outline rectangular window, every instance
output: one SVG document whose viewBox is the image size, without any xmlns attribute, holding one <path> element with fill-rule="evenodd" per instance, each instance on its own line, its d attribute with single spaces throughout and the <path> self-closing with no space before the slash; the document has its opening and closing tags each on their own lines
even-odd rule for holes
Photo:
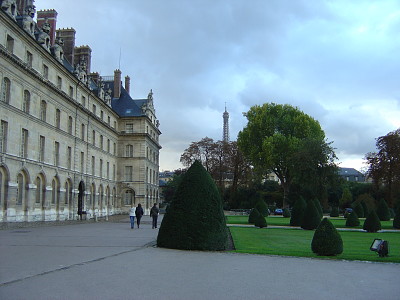
<svg viewBox="0 0 400 300">
<path fill-rule="evenodd" d="M 103 110 L 101 110 L 100 116 L 101 120 L 103 120 L 104 114 Z"/>
<path fill-rule="evenodd" d="M 109 169 L 110 166 L 108 161 L 107 163 L 106 172 L 107 179 L 111 179 L 109 177 L 109 173 L 110 169 L 109 171 L 110 167 Z"/>
<path fill-rule="evenodd" d="M 113 149 L 113 153 L 114 157 L 116 154 L 117 148 L 116 150 L 117 146 L 116 148 L 116 143 L 112 144 L 114 145 Z"/>
<path fill-rule="evenodd" d="M 25 89 L 24 93 L 23 110 L 24 112 L 29 113 L 30 109 L 30 92 L 26 90 Z"/>
<path fill-rule="evenodd" d="M 31 54 L 28 50 L 26 54 L 27 65 L 30 67 L 32 67 L 33 57 L 32 52 Z"/>
<path fill-rule="evenodd" d="M 125 157 L 133 157 L 133 146 L 131 145 L 126 145 L 126 150 Z"/>
<path fill-rule="evenodd" d="M 46 101 L 42 100 L 41 102 L 40 111 L 40 119 L 45 122 L 46 121 L 47 109 L 47 105 Z"/>
<path fill-rule="evenodd" d="M 92 109 L 93 114 L 97 115 L 96 114 L 96 106 L 97 105 L 93 104 Z"/>
<path fill-rule="evenodd" d="M 107 152 L 110 153 L 110 141 L 111 140 L 107 139 Z"/>
<path fill-rule="evenodd" d="M 100 147 L 102 151 L 103 149 L 103 142 L 104 138 L 103 140 L 103 135 L 100 135 Z"/>
<path fill-rule="evenodd" d="M 25 158 L 27 157 L 28 145 L 28 136 L 29 134 L 27 129 L 22 129 L 21 144 L 21 157 Z"/>
<path fill-rule="evenodd" d="M 125 127 L 126 134 L 127 133 L 133 133 L 133 123 L 127 123 Z"/>
<path fill-rule="evenodd" d="M 58 109 L 56 109 L 55 122 L 56 128 L 60 129 L 61 117 L 61 111 Z"/>
<path fill-rule="evenodd" d="M 100 177 L 103 177 L 103 161 L 104 160 L 100 159 Z"/>
<path fill-rule="evenodd" d="M 71 169 L 72 165 L 72 149 L 71 147 L 67 147 L 67 168 L 70 169 Z"/>
<path fill-rule="evenodd" d="M 48 79 L 49 69 L 47 65 L 43 64 L 43 77 L 46 79 Z"/>
<path fill-rule="evenodd" d="M 111 119 L 109 115 L 108 118 L 107 122 L 110 127 L 110 125 Z"/>
<path fill-rule="evenodd" d="M 72 134 L 73 124 L 73 120 L 71 116 L 69 116 L 68 121 L 68 133 L 71 134 Z"/>
<path fill-rule="evenodd" d="M 62 78 L 59 76 L 57 76 L 57 88 L 62 89 Z"/>
<path fill-rule="evenodd" d="M 59 166 L 59 152 L 60 146 L 59 142 L 55 142 L 54 157 L 54 162 L 55 166 Z"/>
<path fill-rule="evenodd" d="M 39 161 L 42 162 L 44 161 L 45 153 L 45 138 L 44 136 L 40 136 L 39 143 Z"/>
<path fill-rule="evenodd" d="M 114 163 L 113 165 L 113 178 L 114 182 L 116 178 L 116 168 Z"/>
<path fill-rule="evenodd" d="M 81 126 L 81 138 L 84 142 L 85 138 L 85 126 L 83 123 Z"/>
<path fill-rule="evenodd" d="M 95 156 L 92 156 L 91 158 L 92 164 L 91 162 L 92 168 L 92 174 L 94 177 L 95 173 Z"/>
<path fill-rule="evenodd" d="M 133 180 L 132 176 L 133 178 L 133 167 L 131 166 L 125 166 L 125 181 L 131 181 Z"/>
<path fill-rule="evenodd" d="M 84 173 L 84 152 L 81 152 L 81 160 L 80 158 L 81 164 L 81 172 Z"/>
<path fill-rule="evenodd" d="M 92 132 L 92 145 L 95 146 L 96 144 L 95 145 L 96 134 L 94 129 Z"/>
<path fill-rule="evenodd" d="M 7 146 L 8 130 L 8 122 L 1 120 L 0 135 L 0 152 L 4 152 L 4 154 L 7 150 Z"/>
<path fill-rule="evenodd" d="M 118 122 L 114 121 L 114 129 L 117 129 L 117 123 Z"/>
<path fill-rule="evenodd" d="M 6 47 L 7 51 L 10 51 L 8 52 L 13 53 L 14 45 L 14 39 L 9 35 L 7 35 L 7 42 Z"/>
<path fill-rule="evenodd" d="M 72 99 L 73 98 L 74 90 L 72 86 L 70 86 L 69 89 L 69 95 Z"/>
<path fill-rule="evenodd" d="M 81 100 L 82 104 L 81 102 L 82 106 L 84 106 L 85 108 L 86 104 L 86 100 L 85 96 L 82 96 Z"/>
</svg>

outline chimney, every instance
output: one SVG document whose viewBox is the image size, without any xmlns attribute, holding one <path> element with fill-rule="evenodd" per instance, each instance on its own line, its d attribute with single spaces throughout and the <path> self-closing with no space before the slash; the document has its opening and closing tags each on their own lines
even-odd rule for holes
<svg viewBox="0 0 400 300">
<path fill-rule="evenodd" d="M 118 69 L 114 71 L 114 98 L 120 98 L 121 90 L 121 71 Z"/>
<path fill-rule="evenodd" d="M 92 52 L 91 48 L 87 45 L 84 46 L 76 47 L 75 46 L 74 53 L 74 65 L 79 64 L 77 63 L 81 64 L 83 60 L 86 64 L 86 71 L 88 75 L 90 73 L 91 63 L 91 52 Z"/>
<path fill-rule="evenodd" d="M 130 92 L 130 78 L 131 77 L 127 76 L 125 78 L 125 89 L 129 95 Z"/>
<path fill-rule="evenodd" d="M 62 38 L 64 42 L 63 51 L 64 49 L 64 56 L 72 66 L 74 64 L 75 36 L 76 32 L 73 28 L 69 28 L 63 29 L 65 28 L 61 29 L 56 30 L 56 37 L 58 38 Z"/>
<path fill-rule="evenodd" d="M 51 10 L 41 10 L 37 12 L 37 24 L 39 28 L 42 28 L 42 25 L 47 21 L 50 25 L 50 42 L 51 46 L 54 45 L 55 40 L 56 28 L 57 16 L 57 12 L 53 9 L 49 9 Z"/>
</svg>

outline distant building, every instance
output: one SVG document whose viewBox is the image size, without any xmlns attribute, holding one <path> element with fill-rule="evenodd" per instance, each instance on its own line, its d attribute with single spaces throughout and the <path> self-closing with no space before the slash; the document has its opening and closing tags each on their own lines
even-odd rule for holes
<svg viewBox="0 0 400 300">
<path fill-rule="evenodd" d="M 351 182 L 365 182 L 365 175 L 353 168 L 339 168 L 339 176 L 340 176 L 345 180 Z"/>
<path fill-rule="evenodd" d="M 229 136 L 229 112 L 228 114 L 227 110 L 225 105 L 225 110 L 223 114 L 223 141 L 225 142 L 229 142 L 230 137 Z"/>
<path fill-rule="evenodd" d="M 143 99 L 133 99 L 130 95 L 130 78 L 126 75 L 124 87 L 121 81 L 121 70 L 115 70 L 113 76 L 101 76 L 97 73 L 91 73 L 91 50 L 89 46 L 75 47 L 75 29 L 56 29 L 57 12 L 53 10 L 38 11 L 37 23 L 33 19 L 36 10 L 32 0 L 9 0 L 1 2 L 0 17 L 0 201 L 0 222 L 73 220 L 85 214 L 91 218 L 127 212 L 131 206 L 140 203 L 148 211 L 154 203 L 159 202 L 159 139 L 160 131 L 153 104 L 153 92 Z"/>
</svg>

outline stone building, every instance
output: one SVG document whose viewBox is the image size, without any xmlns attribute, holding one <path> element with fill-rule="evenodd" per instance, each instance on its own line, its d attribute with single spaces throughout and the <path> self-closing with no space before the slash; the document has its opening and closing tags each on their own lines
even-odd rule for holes
<svg viewBox="0 0 400 300">
<path fill-rule="evenodd" d="M 130 78 L 126 75 L 124 87 L 121 81 L 121 70 L 115 70 L 112 77 L 90 72 L 91 50 L 89 46 L 75 47 L 75 30 L 71 28 L 55 30 L 57 14 L 54 10 L 37 11 L 37 23 L 33 20 L 35 12 L 34 0 L 2 0 L 0 16 L 0 122 L 0 222 L 72 220 L 85 215 L 89 218 L 104 217 L 125 212 L 133 205 L 140 203 L 148 211 L 154 202 L 159 202 L 158 172 L 159 168 L 160 130 L 154 107 L 152 90 L 144 99 L 132 99 L 130 95 Z"/>
</svg>

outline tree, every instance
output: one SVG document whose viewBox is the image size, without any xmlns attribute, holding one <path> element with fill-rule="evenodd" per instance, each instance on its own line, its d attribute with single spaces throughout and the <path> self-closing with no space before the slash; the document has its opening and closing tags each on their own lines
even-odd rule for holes
<svg viewBox="0 0 400 300">
<path fill-rule="evenodd" d="M 353 210 L 349 215 L 346 220 L 345 226 L 348 227 L 356 227 L 360 225 L 360 222 L 358 218 L 357 213 Z"/>
<path fill-rule="evenodd" d="M 376 213 L 378 217 L 381 221 L 386 221 L 390 220 L 391 217 L 389 209 L 387 204 L 385 200 L 383 199 L 381 199 L 376 210 Z"/>
<path fill-rule="evenodd" d="M 313 174 L 318 172 L 318 168 L 323 168 L 332 163 L 335 157 L 333 150 L 325 140 L 325 135 L 318 122 L 297 108 L 289 105 L 281 105 L 273 103 L 267 103 L 261 106 L 253 106 L 246 114 L 248 122 L 245 128 L 239 132 L 238 139 L 238 145 L 246 157 L 250 160 L 256 171 L 266 175 L 270 172 L 274 172 L 279 179 L 284 190 L 283 209 L 286 205 L 291 185 L 295 179 L 301 181 L 299 174 L 303 174 L 305 170 L 314 170 Z M 307 160 L 307 162 L 302 161 L 299 157 Z M 316 179 L 313 175 L 312 180 Z"/>
<path fill-rule="evenodd" d="M 343 242 L 341 237 L 339 233 L 333 225 L 328 218 L 324 218 L 319 225 L 316 230 L 313 237 L 311 245 L 312 251 L 318 255 L 323 256 L 332 256 L 340 254 L 343 252 Z"/>
<path fill-rule="evenodd" d="M 227 230 L 220 195 L 216 186 L 210 175 L 203 167 L 200 162 L 196 161 L 187 171 L 184 175 L 171 203 L 168 208 L 161 225 L 157 239 L 157 245 L 161 247 L 177 249 L 196 250 L 224 250 L 227 243 Z"/>
<path fill-rule="evenodd" d="M 378 187 L 384 184 L 386 191 L 386 197 L 388 200 L 389 206 L 393 207 L 395 196 L 396 190 L 395 186 L 400 186 L 400 128 L 376 139 L 376 146 L 379 152 L 371 152 L 366 154 L 365 158 L 369 165 L 368 174 L 372 177 L 374 184 Z"/>
<path fill-rule="evenodd" d="M 307 204 L 305 200 L 301 197 L 299 198 L 298 198 L 294 205 L 291 213 L 290 226 L 301 226 L 303 220 L 305 209 L 306 211 Z"/>
<path fill-rule="evenodd" d="M 301 228 L 308 230 L 312 230 L 317 228 L 321 221 L 320 215 L 316 207 L 315 206 L 314 201 L 310 200 L 308 200 L 306 210 L 305 210 L 301 226 Z"/>
<path fill-rule="evenodd" d="M 343 191 L 342 196 L 339 201 L 340 205 L 342 208 L 349 207 L 351 205 L 352 199 L 352 195 L 350 190 L 347 187 L 343 189 Z"/>
<path fill-rule="evenodd" d="M 381 230 L 381 223 L 375 211 L 373 209 L 369 214 L 365 220 L 362 228 L 368 232 L 376 232 L 380 230 Z"/>
<path fill-rule="evenodd" d="M 182 174 L 180 175 L 178 175 L 175 173 L 170 181 L 167 182 L 165 187 L 162 189 L 162 193 L 164 198 L 164 202 L 170 203 L 172 201 L 173 197 L 174 194 L 182 178 Z"/>
</svg>

